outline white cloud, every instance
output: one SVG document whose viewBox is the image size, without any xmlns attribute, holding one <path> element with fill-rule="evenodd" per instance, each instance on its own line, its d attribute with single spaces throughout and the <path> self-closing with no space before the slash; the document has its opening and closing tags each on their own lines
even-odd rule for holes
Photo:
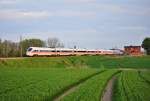
<svg viewBox="0 0 150 101">
<path fill-rule="evenodd" d="M 119 29 L 124 30 L 129 30 L 142 31 L 147 30 L 147 28 L 143 26 L 121 26 L 123 27 L 119 27 Z"/>
<path fill-rule="evenodd" d="M 18 1 L 19 0 L 0 0 L 0 4 L 16 4 Z"/>
<path fill-rule="evenodd" d="M 64 0 L 65 3 L 95 3 L 97 1 L 95 0 Z"/>
<path fill-rule="evenodd" d="M 107 13 L 118 14 L 130 15 L 141 16 L 150 16 L 150 8 L 149 7 L 135 6 L 122 5 L 112 4 L 97 4 L 96 6 L 98 11 Z"/>
<path fill-rule="evenodd" d="M 48 16 L 48 12 L 43 11 L 37 12 L 38 11 L 32 12 L 25 11 L 11 10 L 0 10 L 0 19 L 22 19 L 35 18 L 47 17 Z"/>
<path fill-rule="evenodd" d="M 83 4 L 86 3 L 84 4 L 91 3 L 96 3 L 96 0 L 56 0 L 56 2 L 62 2 L 72 4 Z M 29 2 L 33 1 L 34 2 L 38 2 L 35 0 L 0 0 L 0 4 L 15 4 L 21 2 Z M 45 2 L 49 1 L 47 2 L 53 2 L 51 0 L 47 0 L 43 1 L 44 0 L 38 0 L 44 2 Z"/>
<path fill-rule="evenodd" d="M 54 16 L 61 17 L 95 17 L 96 15 L 96 13 L 95 12 L 91 12 L 77 11 L 66 10 L 56 11 L 27 11 L 11 10 L 0 10 L 0 19 L 4 19 L 8 20 L 11 19 L 9 20 L 18 19 L 16 20 L 23 19 L 31 19 L 35 18 L 33 19 L 37 18 L 40 19 L 38 18 L 52 17 L 56 17 Z"/>
<path fill-rule="evenodd" d="M 66 10 L 62 10 L 60 11 L 52 12 L 48 13 L 51 15 L 49 16 L 55 16 L 68 17 L 92 17 L 96 16 L 96 13 L 95 12 L 83 11 L 76 11 Z"/>
<path fill-rule="evenodd" d="M 107 11 L 120 13 L 125 11 L 125 8 L 122 7 L 118 5 L 110 4 L 98 4 L 97 7 L 99 11 Z"/>
</svg>

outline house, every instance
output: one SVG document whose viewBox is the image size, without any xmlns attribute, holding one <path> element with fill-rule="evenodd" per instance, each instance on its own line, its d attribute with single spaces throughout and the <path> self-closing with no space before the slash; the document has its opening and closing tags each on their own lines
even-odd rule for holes
<svg viewBox="0 0 150 101">
<path fill-rule="evenodd" d="M 142 54 L 141 50 L 141 46 L 126 46 L 125 45 L 124 50 L 127 55 L 141 55 Z"/>
</svg>

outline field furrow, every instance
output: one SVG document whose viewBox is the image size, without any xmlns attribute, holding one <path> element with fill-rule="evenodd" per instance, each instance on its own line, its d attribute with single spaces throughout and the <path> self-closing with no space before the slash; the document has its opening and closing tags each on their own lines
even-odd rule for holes
<svg viewBox="0 0 150 101">
<path fill-rule="evenodd" d="M 13 98 L 13 101 L 30 101 L 49 100 L 51 99 L 59 93 L 66 89 L 73 84 L 77 83 L 78 82 L 83 79 L 98 73 L 100 72 L 99 70 L 87 69 L 44 69 L 46 70 L 40 69 L 31 69 L 25 70 L 21 69 L 19 70 L 8 72 L 8 71 L 4 73 L 4 70 L 1 71 L 0 78 L 3 82 L 0 83 L 0 90 L 1 94 L 0 95 L 0 99 L 4 101 L 12 101 Z M 6 77 L 6 82 L 5 80 Z"/>
<path fill-rule="evenodd" d="M 63 101 L 71 101 L 69 100 L 74 101 L 99 101 L 101 98 L 106 85 L 107 85 L 107 83 L 116 72 L 117 71 L 113 71 L 114 70 L 110 71 L 107 71 L 95 76 L 90 79 L 86 81 L 80 85 L 79 86 L 75 91 L 70 94 L 66 96 L 62 99 L 60 100 Z"/>
<path fill-rule="evenodd" d="M 116 87 L 115 91 L 116 90 L 114 95 L 113 98 L 114 101 L 149 101 L 150 97 L 149 92 L 150 94 L 150 85 L 142 78 L 141 77 L 137 71 L 125 71 L 127 72 L 123 72 L 120 76 L 119 78 L 123 78 L 124 79 L 119 79 L 117 83 L 118 87 L 117 85 Z M 145 75 L 144 73 L 141 75 Z M 122 86 L 121 84 L 122 82 Z"/>
</svg>

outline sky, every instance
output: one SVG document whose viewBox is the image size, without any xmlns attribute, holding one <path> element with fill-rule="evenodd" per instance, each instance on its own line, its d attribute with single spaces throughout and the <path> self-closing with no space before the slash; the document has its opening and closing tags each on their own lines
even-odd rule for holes
<svg viewBox="0 0 150 101">
<path fill-rule="evenodd" d="M 56 37 L 60 39 L 64 43 L 65 47 L 71 48 L 75 46 L 75 45 L 79 48 L 98 49 L 122 48 L 127 45 L 140 45 L 145 37 L 150 37 L 150 0 L 0 0 L 0 38 L 4 40 L 5 39 L 17 42 L 19 41 L 19 37 L 21 36 L 25 39 L 30 38 L 39 38 L 46 41 L 48 37 Z"/>
</svg>

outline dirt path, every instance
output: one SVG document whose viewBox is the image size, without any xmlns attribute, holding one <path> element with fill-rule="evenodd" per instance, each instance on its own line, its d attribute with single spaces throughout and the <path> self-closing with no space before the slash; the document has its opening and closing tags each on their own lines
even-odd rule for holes
<svg viewBox="0 0 150 101">
<path fill-rule="evenodd" d="M 55 94 L 57 95 L 51 100 L 54 101 L 59 101 L 66 96 L 73 92 L 83 83 L 93 77 L 100 74 L 101 73 L 106 71 L 100 71 L 98 72 L 93 74 L 79 81 L 71 86 L 66 90 L 60 94 L 59 95 Z"/>
<path fill-rule="evenodd" d="M 78 86 L 75 86 L 66 91 L 61 95 L 53 100 L 54 101 L 59 101 L 63 98 L 76 90 Z"/>
<path fill-rule="evenodd" d="M 108 83 L 105 89 L 105 91 L 101 100 L 102 101 L 112 101 L 113 87 L 113 85 L 116 79 L 115 75 Z"/>
</svg>

